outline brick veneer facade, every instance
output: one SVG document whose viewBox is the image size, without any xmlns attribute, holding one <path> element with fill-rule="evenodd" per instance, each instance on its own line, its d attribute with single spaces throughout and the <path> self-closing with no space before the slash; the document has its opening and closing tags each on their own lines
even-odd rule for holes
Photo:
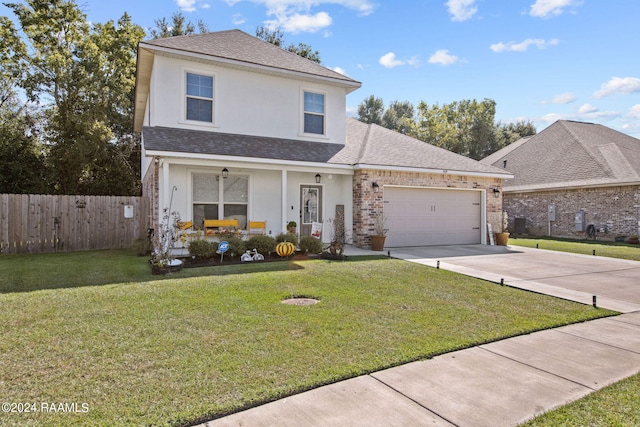
<svg viewBox="0 0 640 427">
<path fill-rule="evenodd" d="M 156 241 L 155 238 L 159 229 L 159 217 L 158 213 L 159 199 L 159 165 L 154 159 L 146 172 L 142 182 L 142 196 L 148 198 L 149 208 L 149 213 L 150 217 L 149 220 L 150 228 L 154 228 L 154 242 Z"/>
<path fill-rule="evenodd" d="M 408 186 L 436 188 L 458 188 L 481 189 L 486 190 L 486 208 L 487 222 L 491 223 L 494 231 L 500 231 L 502 220 L 502 179 L 444 174 L 437 174 L 410 172 L 386 171 L 364 169 L 355 171 L 353 179 L 353 244 L 358 247 L 370 247 L 370 237 L 373 233 L 376 216 L 377 212 L 383 212 L 384 202 L 384 185 Z M 494 197 L 493 188 L 498 188 L 501 192 L 498 198 Z M 379 184 L 379 189 L 377 193 L 373 191 L 372 182 Z"/>
<path fill-rule="evenodd" d="M 513 232 L 515 218 L 526 218 L 526 234 L 533 236 L 549 236 L 548 206 L 553 204 L 556 208 L 556 220 L 550 223 L 550 235 L 555 237 L 576 238 L 585 238 L 585 231 L 579 232 L 575 230 L 575 216 L 578 211 L 585 210 L 585 228 L 590 224 L 594 225 L 598 232 L 597 238 L 603 240 L 614 240 L 616 235 L 630 236 L 639 232 L 640 208 L 640 186 L 626 186 L 518 193 L 507 192 L 504 196 L 504 208 L 509 216 L 509 228 Z M 604 232 L 599 231 L 604 228 Z"/>
</svg>

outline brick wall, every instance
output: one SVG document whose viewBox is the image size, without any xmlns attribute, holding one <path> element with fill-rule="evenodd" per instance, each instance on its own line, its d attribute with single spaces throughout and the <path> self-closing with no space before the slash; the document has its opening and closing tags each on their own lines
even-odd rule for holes
<svg viewBox="0 0 640 427">
<path fill-rule="evenodd" d="M 494 231 L 500 231 L 502 220 L 502 192 L 497 199 L 493 192 L 494 187 L 502 191 L 502 180 L 495 178 L 485 178 L 444 174 L 434 174 L 410 172 L 382 171 L 376 170 L 359 170 L 354 172 L 353 183 L 353 204 L 354 208 L 353 217 L 353 237 L 354 245 L 358 247 L 370 247 L 370 237 L 373 233 L 376 215 L 379 212 L 384 212 L 384 185 L 391 185 L 442 188 L 466 188 L 485 189 L 487 196 L 486 204 L 487 210 L 487 221 L 492 224 Z M 379 191 L 375 193 L 372 186 L 373 181 L 379 185 Z"/>
<path fill-rule="evenodd" d="M 581 210 L 585 210 L 585 227 L 593 223 L 598 231 L 598 239 L 607 240 L 614 240 L 616 235 L 627 235 L 638 234 L 640 215 L 640 186 L 622 186 L 616 187 L 567 190 L 557 191 L 544 191 L 532 193 L 505 193 L 504 198 L 504 209 L 509 213 L 509 227 L 512 232 L 515 218 L 525 218 L 527 234 L 533 236 L 549 236 L 548 206 L 552 204 L 556 205 L 556 221 L 551 222 L 550 235 L 555 237 L 578 238 L 585 238 L 585 232 L 575 232 L 575 213 Z"/>
<path fill-rule="evenodd" d="M 159 215 L 158 211 L 159 201 L 159 170 L 158 163 L 152 161 L 142 180 L 142 197 L 147 199 L 149 208 L 149 226 L 155 230 L 157 237 L 157 232 L 159 229 Z"/>
</svg>

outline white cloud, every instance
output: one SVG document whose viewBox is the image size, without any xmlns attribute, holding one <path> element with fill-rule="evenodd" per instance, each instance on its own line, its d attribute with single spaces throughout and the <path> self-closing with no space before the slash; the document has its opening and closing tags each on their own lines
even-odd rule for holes
<svg viewBox="0 0 640 427">
<path fill-rule="evenodd" d="M 578 111 L 578 114 L 586 114 L 595 113 L 599 111 L 600 110 L 596 107 L 590 104 L 585 104 L 581 106 Z"/>
<path fill-rule="evenodd" d="M 451 65 L 459 61 L 458 56 L 450 55 L 446 49 L 442 49 L 444 50 L 439 50 L 432 54 L 429 59 L 429 63 L 434 64 L 447 65 Z"/>
<path fill-rule="evenodd" d="M 498 53 L 507 51 L 522 52 L 527 51 L 530 46 L 534 46 L 540 49 L 544 49 L 549 46 L 553 46 L 559 44 L 559 40 L 554 38 L 549 40 L 539 39 L 533 39 L 529 38 L 519 43 L 513 42 L 504 43 L 502 42 L 490 45 L 490 49 Z"/>
<path fill-rule="evenodd" d="M 637 105 L 632 106 L 627 116 L 628 117 L 632 119 L 640 120 L 640 104 L 635 104 Z"/>
<path fill-rule="evenodd" d="M 309 0 L 305 1 L 295 0 L 226 0 L 228 4 L 232 5 L 240 1 L 248 1 L 266 6 L 266 15 L 274 18 L 264 22 L 267 27 L 275 28 L 276 27 L 282 28 L 286 32 L 298 33 L 301 32 L 317 32 L 324 29 L 332 24 L 332 19 L 328 13 L 323 11 L 312 13 L 312 7 L 320 7 L 328 4 L 332 4 L 355 10 L 361 15 L 368 15 L 374 12 L 375 6 L 370 0 Z M 331 34 L 325 31 L 325 36 Z"/>
<path fill-rule="evenodd" d="M 345 70 L 343 68 L 339 67 L 334 67 L 333 70 L 334 71 L 346 76 L 347 76 L 347 74 Z"/>
<path fill-rule="evenodd" d="M 387 68 L 394 68 L 398 66 L 410 65 L 415 66 L 419 65 L 419 60 L 417 56 L 415 56 L 405 60 L 401 60 L 397 59 L 395 53 L 389 52 L 381 57 L 380 56 L 379 63 Z"/>
<path fill-rule="evenodd" d="M 449 0 L 445 3 L 451 16 L 452 21 L 456 21 L 461 22 L 472 18 L 472 17 L 477 11 L 477 7 L 474 6 L 475 0 Z"/>
<path fill-rule="evenodd" d="M 246 22 L 246 18 L 241 14 L 237 14 L 239 13 L 232 15 L 232 24 L 238 26 L 243 24 Z"/>
<path fill-rule="evenodd" d="M 620 116 L 620 113 L 613 111 L 600 111 L 596 108 L 587 104 L 579 109 L 579 111 L 575 113 L 550 113 L 540 118 L 540 121 L 550 123 L 560 120 L 589 121 L 591 122 L 600 121 L 606 121 L 611 120 Z M 589 111 L 589 107 L 590 107 L 596 110 Z M 585 111 L 582 111 L 584 107 Z"/>
<path fill-rule="evenodd" d="M 544 18 L 548 18 L 553 16 L 557 16 L 563 13 L 565 8 L 576 7 L 582 4 L 582 1 L 576 0 L 537 0 L 534 4 L 531 5 L 529 14 L 534 17 Z"/>
<path fill-rule="evenodd" d="M 540 102 L 543 104 L 568 104 L 575 101 L 576 99 L 575 95 L 573 93 L 567 92 L 555 96 L 550 100 Z"/>
<path fill-rule="evenodd" d="M 379 63 L 385 67 L 388 68 L 393 68 L 398 66 L 405 65 L 405 61 L 397 60 L 394 53 L 392 52 L 388 52 L 388 53 L 384 55 L 379 59 Z"/>
<path fill-rule="evenodd" d="M 284 31 L 296 34 L 302 32 L 309 32 L 314 33 L 331 25 L 333 19 L 325 12 L 318 12 L 317 14 L 313 15 L 295 13 L 279 19 L 275 21 L 266 21 L 267 24 L 277 26 L 283 29 Z"/>
<path fill-rule="evenodd" d="M 621 78 L 619 77 L 614 77 L 609 81 L 602 84 L 600 90 L 597 91 L 592 95 L 596 98 L 600 98 L 615 94 L 632 94 L 630 93 L 640 92 L 640 78 L 630 77 Z"/>
<path fill-rule="evenodd" d="M 181 11 L 190 12 L 192 12 L 196 10 L 195 6 L 196 0 L 175 0 L 176 5 L 180 8 Z"/>
</svg>

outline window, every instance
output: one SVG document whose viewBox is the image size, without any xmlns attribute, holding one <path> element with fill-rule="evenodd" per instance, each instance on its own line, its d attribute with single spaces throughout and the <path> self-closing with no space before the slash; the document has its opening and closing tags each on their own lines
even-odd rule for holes
<svg viewBox="0 0 640 427">
<path fill-rule="evenodd" d="M 231 176 L 224 178 L 218 175 L 193 173 L 193 218 L 195 226 L 201 227 L 204 219 L 237 219 L 239 228 L 244 229 L 247 223 L 248 189 L 248 176 Z"/>
<path fill-rule="evenodd" d="M 190 120 L 213 123 L 213 85 L 214 81 L 212 76 L 200 75 L 192 73 L 186 73 L 186 119 Z"/>
<path fill-rule="evenodd" d="M 308 92 L 304 92 L 304 133 L 324 135 L 325 131 L 325 95 L 323 94 Z"/>
</svg>

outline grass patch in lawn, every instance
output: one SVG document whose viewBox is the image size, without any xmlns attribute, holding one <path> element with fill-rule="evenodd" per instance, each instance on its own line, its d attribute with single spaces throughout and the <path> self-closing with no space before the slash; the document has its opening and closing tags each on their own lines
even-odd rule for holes
<svg viewBox="0 0 640 427">
<path fill-rule="evenodd" d="M 631 244 L 618 242 L 583 241 L 537 237 L 535 238 L 509 238 L 508 245 L 536 248 L 536 244 L 541 249 L 582 254 L 589 255 L 593 255 L 594 249 L 597 256 L 616 258 L 640 261 L 640 246 Z"/>
<path fill-rule="evenodd" d="M 607 427 L 611 426 L 626 427 L 635 427 L 640 425 L 640 411 L 638 411 L 638 402 L 640 402 L 640 374 L 638 374 L 600 390 L 570 404 L 542 415 L 522 425 L 522 427 L 554 427 L 558 426 L 577 427 L 587 426 L 594 427 Z"/>
<path fill-rule="evenodd" d="M 467 347 L 533 331 L 614 314 L 609 311 L 497 285 L 445 271 L 393 259 L 373 259 L 342 262 L 320 260 L 188 269 L 161 279 L 151 276 L 145 259 L 109 252 L 93 253 L 98 275 L 55 273 L 54 265 L 67 267 L 86 258 L 83 253 L 65 255 L 78 261 L 57 258 L 48 276 L 29 276 L 59 285 L 57 289 L 0 294 L 0 381 L 4 400 L 20 402 L 87 402 L 91 408 L 87 414 L 3 414 L 2 423 L 50 425 L 188 425 L 332 382 Z M 282 305 L 282 299 L 300 295 L 317 297 L 321 303 L 309 306 Z M 23 275 L 20 290 L 36 289 L 39 285 Z M 117 265 L 127 265 L 133 279 L 125 281 Z M 12 280 L 3 278 L 1 283 L 6 289 Z M 37 271 L 37 260 L 30 267 Z"/>
</svg>

